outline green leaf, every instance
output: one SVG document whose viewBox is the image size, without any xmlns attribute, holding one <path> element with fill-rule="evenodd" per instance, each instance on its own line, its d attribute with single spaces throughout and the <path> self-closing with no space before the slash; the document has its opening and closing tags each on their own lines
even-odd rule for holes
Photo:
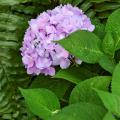
<svg viewBox="0 0 120 120">
<path fill-rule="evenodd" d="M 118 50 L 120 47 L 120 9 L 117 10 L 110 15 L 107 22 L 106 27 L 106 31 L 110 31 L 110 32 L 118 35 L 118 37 L 115 41 L 115 50 Z"/>
<path fill-rule="evenodd" d="M 99 61 L 100 66 L 107 71 L 111 73 L 113 73 L 114 67 L 115 69 L 116 64 L 114 59 L 106 55 L 104 55 Z"/>
<path fill-rule="evenodd" d="M 49 0 L 39 0 L 41 1 L 37 0 L 0 0 L 0 5 L 7 5 L 12 6 L 13 5 L 17 5 L 21 3 L 33 2 L 40 3 L 44 5 L 46 5 L 47 3 L 47 5 L 51 3 L 51 1 Z"/>
<path fill-rule="evenodd" d="M 109 11 L 105 11 L 104 12 L 100 12 L 99 11 L 98 16 L 99 14 L 98 19 L 104 20 L 108 18 L 110 14 L 110 12 Z"/>
<path fill-rule="evenodd" d="M 47 120 L 102 120 L 102 119 L 104 116 L 106 112 L 106 110 L 100 106 L 93 104 L 81 102 L 80 103 L 69 105 L 69 106 L 64 108 L 59 112 Z"/>
<path fill-rule="evenodd" d="M 92 9 L 91 9 L 87 11 L 86 14 L 89 18 L 94 18 L 96 14 L 96 12 Z"/>
<path fill-rule="evenodd" d="M 85 12 L 86 12 L 91 8 L 92 4 L 89 0 L 84 1 L 80 6 L 80 9 L 84 11 Z"/>
<path fill-rule="evenodd" d="M 100 3 L 107 1 L 110 1 L 108 0 L 90 0 L 91 2 Z"/>
<path fill-rule="evenodd" d="M 120 7 L 120 3 L 119 5 L 116 1 L 116 3 L 111 1 L 112 2 L 106 2 L 100 3 L 95 5 L 95 11 L 101 13 L 99 14 L 104 13 L 102 14 L 106 13 L 110 13 L 109 14 L 111 13 L 107 10 L 115 10 L 119 8 Z"/>
<path fill-rule="evenodd" d="M 115 48 L 115 42 L 111 33 L 109 32 L 107 32 L 104 39 L 102 43 L 103 51 L 107 54 L 113 56 L 114 56 Z"/>
<path fill-rule="evenodd" d="M 45 6 L 42 5 L 39 7 L 38 8 L 36 4 L 36 6 L 32 6 L 20 5 L 15 5 L 14 7 L 13 5 L 11 9 L 14 11 L 21 13 L 26 14 L 26 17 L 29 13 L 30 15 L 34 14 L 38 14 L 44 11 L 45 10 Z M 38 3 L 38 5 L 39 5 L 39 4 Z"/>
<path fill-rule="evenodd" d="M 12 5 L 19 4 L 19 1 L 21 0 L 1 0 L 0 3 L 0 5 Z"/>
<path fill-rule="evenodd" d="M 113 73 L 112 80 L 112 93 L 120 95 L 120 62 L 115 68 Z"/>
<path fill-rule="evenodd" d="M 92 73 L 92 72 L 85 68 L 80 66 L 81 67 L 73 67 L 66 69 L 62 69 L 56 73 L 57 74 L 53 77 L 56 78 L 61 78 L 69 81 L 73 83 L 77 84 L 83 80 L 91 77 L 96 76 L 96 74 Z"/>
<path fill-rule="evenodd" d="M 112 113 L 108 112 L 105 116 L 103 120 L 116 120 L 114 116 L 113 117 Z"/>
<path fill-rule="evenodd" d="M 102 91 L 95 89 L 95 91 L 96 91 L 103 102 L 106 108 L 111 112 L 116 115 L 120 117 L 120 96 L 115 95 L 111 93 Z"/>
<path fill-rule="evenodd" d="M 85 0 L 73 0 L 72 2 L 72 6 L 73 5 L 77 6 L 78 5 Z"/>
<path fill-rule="evenodd" d="M 54 78 L 56 79 L 52 78 L 51 78 L 48 76 L 38 75 L 40 76 L 36 77 L 30 86 L 30 88 L 45 88 L 50 90 L 55 93 L 58 98 L 61 99 L 62 99 L 67 90 L 70 86 L 70 83 L 69 82 L 62 79 L 60 79 Z"/>
<path fill-rule="evenodd" d="M 77 31 L 73 33 L 64 39 L 57 42 L 61 45 L 73 55 L 85 62 L 90 63 L 97 63 L 100 58 L 101 58 L 103 54 L 100 49 L 100 47 L 101 43 L 98 37 L 94 34 L 90 32 L 86 31 Z"/>
<path fill-rule="evenodd" d="M 41 118 L 46 119 L 51 116 L 54 112 L 60 108 L 60 105 L 58 100 L 54 93 L 48 90 L 43 88 L 39 89 L 21 89 L 20 87 L 20 90 L 25 99 L 26 102 L 28 107 L 32 113 L 33 112 L 36 115 L 40 117 Z"/>
<path fill-rule="evenodd" d="M 60 4 L 63 4 L 72 3 L 73 0 L 59 0 Z"/>
<path fill-rule="evenodd" d="M 119 63 L 120 59 L 119 55 L 120 57 L 120 50 L 119 50 L 117 51 L 116 52 L 114 58 L 116 61 L 116 63 Z"/>
<path fill-rule="evenodd" d="M 99 19 L 92 19 L 92 24 L 96 25 L 95 26 L 95 30 L 93 32 L 101 39 L 103 39 L 105 34 L 105 25 L 100 22 Z"/>
<path fill-rule="evenodd" d="M 93 78 L 92 78 L 79 83 L 73 90 L 70 96 L 70 103 L 85 102 L 91 103 L 99 105 L 103 105 L 101 101 L 96 93 L 92 88 L 97 88 L 103 90 L 108 91 L 111 79 L 111 77 L 107 76 L 98 76 Z"/>
<path fill-rule="evenodd" d="M 113 35 L 115 43 L 115 48 L 116 50 L 120 49 L 120 29 L 118 32 L 114 32 Z"/>
</svg>

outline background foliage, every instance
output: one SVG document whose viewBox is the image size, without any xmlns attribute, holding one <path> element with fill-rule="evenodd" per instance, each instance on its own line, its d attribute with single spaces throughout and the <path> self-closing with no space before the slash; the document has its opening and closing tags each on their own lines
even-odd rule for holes
<svg viewBox="0 0 120 120">
<path fill-rule="evenodd" d="M 25 70 L 22 64 L 19 49 L 22 43 L 24 32 L 28 25 L 28 21 L 32 18 L 35 18 L 39 13 L 48 9 L 51 9 L 60 4 L 65 4 L 70 3 L 77 6 L 85 12 L 92 19 L 94 24 L 96 24 L 96 28 L 95 32 L 100 38 L 104 38 L 104 24 L 106 24 L 106 21 L 111 12 L 120 7 L 120 0 L 0 0 L 0 119 L 21 120 L 27 120 L 27 115 L 26 117 L 27 112 L 24 108 L 24 102 L 17 88 L 21 86 L 26 88 L 30 88 L 43 87 L 51 90 L 57 95 L 61 102 L 62 106 L 68 105 L 68 97 L 74 85 L 78 83 L 77 76 L 82 80 L 90 78 L 99 75 L 110 75 L 113 71 L 114 66 L 114 62 L 111 57 L 103 56 L 103 59 L 99 62 L 102 67 L 106 69 L 106 66 L 110 66 L 106 71 L 101 68 L 98 64 L 91 65 L 83 63 L 79 69 L 79 71 L 75 68 L 69 69 L 66 71 L 60 71 L 54 78 L 50 78 L 42 76 L 36 77 L 31 77 L 27 75 Z M 116 62 L 119 61 L 119 57 L 120 53 L 116 45 L 116 50 L 118 50 L 116 53 L 110 53 L 113 47 L 108 47 L 109 49 L 104 49 L 104 53 L 111 55 L 115 54 L 116 60 Z M 71 76 L 70 72 L 74 72 L 72 71 L 77 71 L 82 74 L 75 73 L 76 76 Z M 104 39 L 103 46 L 107 45 L 107 39 Z M 73 98 L 70 99 L 70 103 L 78 100 Z M 110 33 L 108 33 L 105 38 L 111 38 L 112 43 L 112 38 L 110 37 Z M 71 96 L 74 96 L 74 94 L 79 94 L 74 91 Z M 30 113 L 28 120 L 33 117 Z M 88 108 L 92 105 L 87 104 Z M 106 61 L 107 65 L 102 63 Z M 76 109 L 72 105 L 71 108 Z M 54 119 L 58 120 L 58 116 Z M 96 102 L 100 104 L 99 100 Z M 65 81 L 66 78 L 69 81 Z M 114 91 L 118 91 L 115 88 Z M 95 64 L 96 59 L 94 59 Z M 100 96 L 102 95 L 98 92 Z M 62 76 L 65 75 L 65 78 Z M 90 92 L 92 93 L 92 89 Z M 109 64 L 108 62 L 109 59 Z M 84 87 L 84 82 L 83 85 Z M 88 85 L 89 87 L 89 82 Z M 66 110 L 67 112 L 67 107 Z M 106 117 L 107 119 L 107 114 Z M 91 68 L 92 65 L 92 69 Z"/>
</svg>

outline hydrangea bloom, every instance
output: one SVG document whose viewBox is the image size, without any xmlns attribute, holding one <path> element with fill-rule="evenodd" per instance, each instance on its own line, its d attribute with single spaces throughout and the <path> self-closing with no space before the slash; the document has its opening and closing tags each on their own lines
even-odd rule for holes
<svg viewBox="0 0 120 120">
<path fill-rule="evenodd" d="M 61 5 L 52 10 L 49 10 L 40 14 L 36 19 L 31 19 L 33 20 L 29 21 L 29 27 L 26 32 L 24 37 L 23 46 L 21 49 L 21 51 L 22 59 L 23 63 L 27 69 L 27 73 L 30 74 L 37 74 L 37 75 L 41 73 L 47 75 L 51 75 L 51 76 L 55 74 L 55 66 L 60 65 L 61 68 L 64 69 L 68 67 L 71 63 L 70 58 L 71 60 L 71 55 L 63 48 L 60 45 L 53 42 L 64 38 L 73 32 L 75 32 L 77 30 L 87 30 L 92 32 L 94 29 L 94 25 L 92 25 L 90 20 L 79 8 L 71 6 L 70 4 L 62 6 L 63 5 Z M 78 59 L 74 60 L 79 64 L 82 62 Z"/>
</svg>

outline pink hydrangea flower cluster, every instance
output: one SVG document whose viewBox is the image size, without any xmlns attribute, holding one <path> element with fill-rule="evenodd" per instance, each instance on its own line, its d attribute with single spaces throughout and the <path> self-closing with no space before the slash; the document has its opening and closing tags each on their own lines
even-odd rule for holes
<svg viewBox="0 0 120 120">
<path fill-rule="evenodd" d="M 27 68 L 27 73 L 30 74 L 34 74 L 39 75 L 40 73 L 53 76 L 55 73 L 55 66 L 61 65 L 59 66 L 63 69 L 64 69 L 68 68 L 71 63 L 71 56 L 68 51 L 66 51 L 63 47 L 58 44 L 54 43 L 54 41 L 56 41 L 60 40 L 64 38 L 73 32 L 75 32 L 77 30 L 87 30 L 92 32 L 94 29 L 94 25 L 92 25 L 90 20 L 79 8 L 71 6 L 70 4 L 62 6 L 63 5 L 61 5 L 52 10 L 49 10 L 40 14 L 36 19 L 31 19 L 33 20 L 29 21 L 29 27 L 26 32 L 24 37 L 23 46 L 21 49 L 22 60 L 24 65 L 25 65 L 25 68 Z M 76 59 L 76 62 L 79 64 L 82 62 L 78 59 Z"/>
</svg>

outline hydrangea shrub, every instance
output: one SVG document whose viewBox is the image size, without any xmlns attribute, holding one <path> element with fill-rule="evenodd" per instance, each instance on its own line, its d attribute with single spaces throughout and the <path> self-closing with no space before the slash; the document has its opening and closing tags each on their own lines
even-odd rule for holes
<svg viewBox="0 0 120 120">
<path fill-rule="evenodd" d="M 35 119 L 37 115 L 40 119 L 47 120 L 70 120 L 68 119 L 77 120 L 118 120 L 120 117 L 120 111 L 119 107 L 120 99 L 120 62 L 119 56 L 120 56 L 120 19 L 119 15 L 120 13 L 120 9 L 117 10 L 110 15 L 107 22 L 104 30 L 98 25 L 95 26 L 91 24 L 90 20 L 82 11 L 75 7 L 68 5 L 63 6 L 61 5 L 52 10 L 40 14 L 37 19 L 34 19 L 29 22 L 30 27 L 28 29 L 25 35 L 23 46 L 21 49 L 23 58 L 23 62 L 29 74 L 40 74 L 51 75 L 51 76 L 55 74 L 55 66 L 60 66 L 62 69 L 59 70 L 54 77 L 45 76 L 39 75 L 39 77 L 33 77 L 34 81 L 32 83 L 34 89 L 20 89 L 30 111 L 34 114 L 33 117 Z M 57 82 L 62 83 L 62 80 L 66 80 L 67 84 L 67 89 L 63 92 L 64 96 L 59 97 L 58 90 L 61 94 L 64 87 L 63 84 L 58 87 L 55 81 L 51 83 L 48 81 L 53 81 L 51 80 L 56 80 Z M 74 65 L 68 68 L 72 62 L 75 58 L 76 63 L 81 65 L 77 65 L 77 67 Z M 100 33 L 104 31 L 104 35 Z M 81 64 L 81 59 L 84 62 Z M 93 33 L 94 28 L 96 29 Z M 39 88 L 35 87 L 39 86 Z"/>
<path fill-rule="evenodd" d="M 28 74 L 34 74 L 39 75 L 40 73 L 53 76 L 55 73 L 55 66 L 59 66 L 58 65 L 63 69 L 65 69 L 69 67 L 71 63 L 71 59 L 75 56 L 70 55 L 68 51 L 66 51 L 63 47 L 53 41 L 57 41 L 62 39 L 66 37 L 72 33 L 78 30 L 87 30 L 91 32 L 94 30 L 95 26 L 91 24 L 90 18 L 89 18 L 85 15 L 83 11 L 76 7 L 74 7 L 69 4 L 63 6 L 61 5 L 52 10 L 47 10 L 47 11 L 40 14 L 36 19 L 32 19 L 29 21 L 29 25 L 28 29 L 27 29 L 24 37 L 23 46 L 21 49 L 21 52 L 23 64 L 24 64 Z M 75 60 L 77 64 L 81 64 L 81 60 L 80 60 L 77 58 L 75 58 Z"/>
</svg>

